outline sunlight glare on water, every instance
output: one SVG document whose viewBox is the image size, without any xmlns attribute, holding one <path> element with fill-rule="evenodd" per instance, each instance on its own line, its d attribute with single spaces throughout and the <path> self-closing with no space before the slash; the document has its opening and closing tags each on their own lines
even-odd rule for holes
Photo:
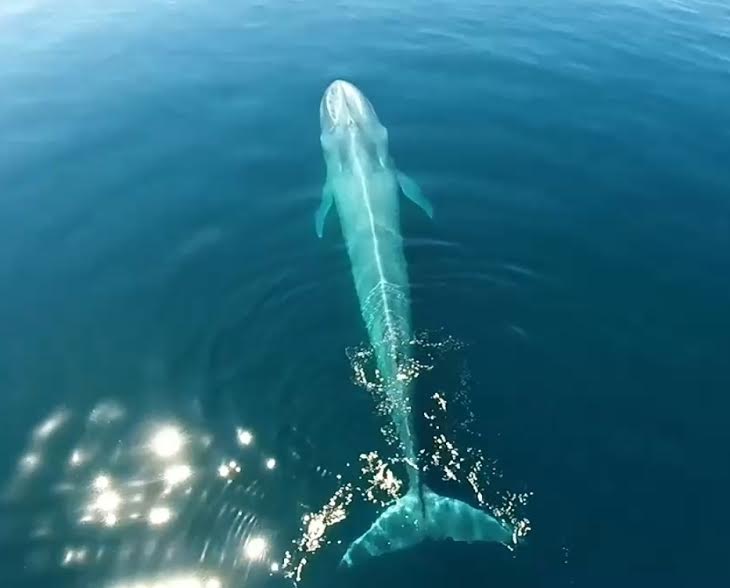
<svg viewBox="0 0 730 588">
<path fill-rule="evenodd" d="M 118 586 L 137 584 L 155 586 L 207 586 L 212 581 L 232 581 L 255 572 L 279 576 L 298 584 L 304 578 L 306 565 L 316 553 L 343 545 L 332 532 L 364 503 L 385 507 L 404 494 L 403 463 L 396 446 L 393 457 L 383 457 L 371 450 L 360 454 L 359 467 L 344 474 L 326 474 L 334 493 L 321 507 L 305 514 L 296 537 L 297 518 L 286 521 L 281 529 L 266 522 L 266 496 L 255 489 L 266 484 L 272 496 L 279 488 L 278 481 L 291 475 L 283 464 L 269 453 L 264 442 L 259 449 L 241 440 L 243 429 L 234 426 L 228 442 L 181 419 L 157 423 L 131 421 L 122 435 L 123 420 L 130 420 L 132 414 L 117 404 L 119 418 L 104 420 L 102 427 L 92 418 L 81 419 L 88 429 L 79 433 L 87 447 L 95 447 L 88 460 L 56 470 L 39 455 L 38 468 L 47 468 L 46 476 L 57 476 L 64 493 L 52 502 L 51 521 L 73 514 L 77 527 L 63 531 L 68 543 L 57 556 L 60 566 L 71 569 L 100 569 L 117 561 L 121 565 L 134 558 L 141 564 L 133 578 L 112 584 Z M 518 517 L 526 495 L 510 494 L 507 502 L 497 500 L 491 507 L 486 496 L 488 476 L 481 454 L 468 447 L 463 456 L 438 423 L 445 422 L 447 406 L 458 410 L 466 395 L 463 378 L 457 379 L 449 401 L 438 395 L 433 408 L 423 415 L 434 432 L 434 448 L 422 448 L 423 472 L 433 469 L 447 480 L 469 486 L 482 508 L 490 508 L 515 528 L 515 545 L 530 529 L 527 520 Z M 441 341 L 424 336 L 411 343 L 425 352 L 415 355 L 411 368 L 402 372 L 414 380 L 435 369 L 448 353 L 459 352 L 464 346 L 450 337 Z M 351 353 L 353 374 L 378 404 L 383 401 L 381 383 L 369 381 L 371 350 L 365 347 Z M 182 547 L 187 555 L 162 578 L 143 574 L 162 553 L 170 560 Z M 178 574 L 190 556 L 216 576 Z M 189 536 L 183 545 L 175 532 L 195 520 L 203 520 L 200 536 Z M 62 442 L 76 448 L 80 440 L 69 437 Z M 56 449 L 43 434 L 46 453 Z M 121 547 L 110 552 L 104 547 L 118 542 Z M 105 450 L 104 438 L 114 447 L 113 453 Z M 313 466 L 308 475 L 324 469 Z M 140 436 L 145 451 L 138 451 Z M 255 438 L 252 430 L 244 439 Z M 257 461 L 263 468 L 251 468 Z M 384 427 L 386 441 L 391 437 Z"/>
<path fill-rule="evenodd" d="M 176 427 L 170 426 L 165 426 L 158 430 L 151 439 L 150 446 L 153 452 L 160 458 L 167 459 L 175 456 L 180 452 L 184 444 L 184 436 Z"/>
<path fill-rule="evenodd" d="M 264 537 L 256 536 L 248 539 L 244 546 L 244 552 L 247 558 L 251 560 L 256 560 L 261 559 L 267 550 L 267 543 Z"/>
</svg>

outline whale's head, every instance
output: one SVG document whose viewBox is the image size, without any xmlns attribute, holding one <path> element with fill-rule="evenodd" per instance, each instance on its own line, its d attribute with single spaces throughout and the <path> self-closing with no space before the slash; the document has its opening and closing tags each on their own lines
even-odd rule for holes
<svg viewBox="0 0 730 588">
<path fill-rule="evenodd" d="M 329 85 L 325 91 L 320 104 L 320 119 L 322 144 L 326 148 L 334 148 L 354 139 L 361 145 L 371 148 L 378 153 L 378 158 L 382 161 L 387 151 L 387 132 L 381 123 L 372 105 L 366 96 L 352 83 L 341 80 L 336 80 Z"/>
</svg>

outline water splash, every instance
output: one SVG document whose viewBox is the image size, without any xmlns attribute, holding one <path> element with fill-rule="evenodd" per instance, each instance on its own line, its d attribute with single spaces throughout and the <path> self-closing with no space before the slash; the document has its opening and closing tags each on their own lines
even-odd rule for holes
<svg viewBox="0 0 730 588">
<path fill-rule="evenodd" d="M 358 505 L 369 504 L 385 509 L 404 494 L 407 467 L 419 468 L 424 475 L 439 478 L 445 485 L 468 486 L 478 506 L 513 529 L 512 549 L 531 531 L 530 521 L 522 514 L 531 493 L 497 489 L 497 481 L 502 477 L 495 460 L 487 458 L 480 448 L 480 436 L 473 426 L 476 420 L 470 402 L 471 375 L 463 358 L 465 344 L 456 338 L 440 333 L 421 333 L 410 340 L 411 357 L 402 363 L 395 380 L 409 384 L 446 365 L 459 365 L 457 372 L 443 388 L 432 392 L 425 403 L 409 401 L 408 411 L 424 403 L 422 414 L 413 415 L 425 430 L 416 464 L 400 456 L 398 435 L 389 419 L 384 418 L 380 433 L 393 456 L 384 457 L 374 449 L 360 454 L 360 467 L 355 480 L 342 484 L 343 475 L 334 476 L 339 485 L 321 510 L 304 517 L 299 538 L 293 541 L 291 550 L 287 552 L 281 568 L 285 576 L 296 584 L 302 581 L 304 569 L 317 551 L 333 544 L 341 545 L 342 539 L 336 539 L 334 527 L 347 518 Z M 371 394 L 380 415 L 385 418 L 393 408 L 388 388 L 392 383 L 385 380 L 376 367 L 376 350 L 366 345 L 348 349 L 355 384 Z M 328 516 L 335 511 L 337 516 Z"/>
</svg>

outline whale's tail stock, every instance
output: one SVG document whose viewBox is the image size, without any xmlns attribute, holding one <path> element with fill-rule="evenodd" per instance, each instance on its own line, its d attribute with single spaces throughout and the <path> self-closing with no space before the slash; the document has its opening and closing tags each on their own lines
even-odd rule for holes
<svg viewBox="0 0 730 588">
<path fill-rule="evenodd" d="M 376 520 L 367 531 L 350 545 L 341 561 L 344 566 L 353 566 L 368 558 L 407 548 L 425 540 L 441 540 L 448 539 L 464 542 L 494 542 L 508 544 L 512 542 L 513 532 L 509 527 L 487 513 L 456 499 L 438 495 L 423 485 L 420 489 L 414 488 L 386 509 Z"/>
</svg>

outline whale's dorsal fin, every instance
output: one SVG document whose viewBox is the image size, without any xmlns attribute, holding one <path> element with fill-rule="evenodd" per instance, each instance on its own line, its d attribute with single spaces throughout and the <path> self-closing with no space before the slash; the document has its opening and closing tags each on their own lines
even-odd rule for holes
<svg viewBox="0 0 730 588">
<path fill-rule="evenodd" d="M 411 178 L 398 170 L 397 175 L 398 181 L 402 190 L 406 197 L 418 206 L 431 218 L 433 218 L 433 207 L 429 200 L 425 197 L 417 183 Z"/>
<path fill-rule="evenodd" d="M 315 229 L 319 238 L 322 238 L 325 220 L 330 209 L 331 209 L 333 202 L 333 192 L 328 183 L 325 183 L 322 190 L 322 195 L 321 202 L 315 214 Z"/>
</svg>

